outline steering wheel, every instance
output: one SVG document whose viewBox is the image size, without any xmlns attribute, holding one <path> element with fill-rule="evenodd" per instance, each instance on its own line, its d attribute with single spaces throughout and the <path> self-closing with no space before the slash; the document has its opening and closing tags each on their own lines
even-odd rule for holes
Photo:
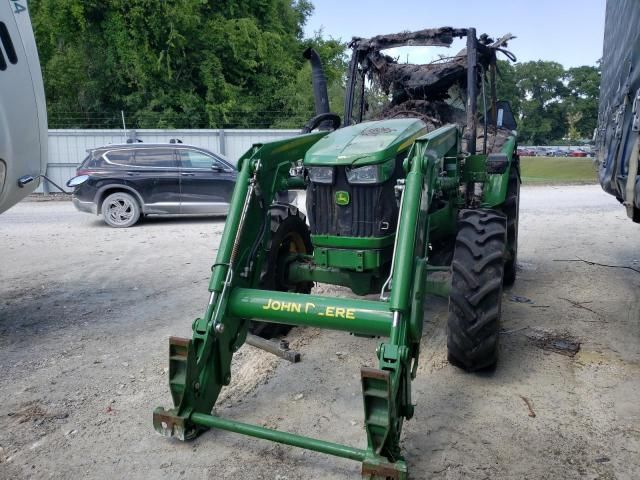
<svg viewBox="0 0 640 480">
<path fill-rule="evenodd" d="M 323 123 L 327 121 L 331 121 L 331 129 L 335 130 L 339 128 L 341 124 L 340 116 L 334 113 L 323 113 L 313 117 L 306 123 L 302 129 L 302 133 L 309 133 L 315 129 Z"/>
</svg>

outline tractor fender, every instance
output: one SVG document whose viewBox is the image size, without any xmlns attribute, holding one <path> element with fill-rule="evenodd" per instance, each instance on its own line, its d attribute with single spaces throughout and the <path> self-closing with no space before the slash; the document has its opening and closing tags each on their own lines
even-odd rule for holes
<svg viewBox="0 0 640 480">
<path fill-rule="evenodd" d="M 516 155 L 504 153 L 492 153 L 487 156 L 486 163 L 486 182 L 484 186 L 484 192 L 483 205 L 490 207 L 495 207 L 504 203 L 507 197 L 508 183 L 511 169 L 515 168 L 519 178 L 518 159 Z"/>
</svg>

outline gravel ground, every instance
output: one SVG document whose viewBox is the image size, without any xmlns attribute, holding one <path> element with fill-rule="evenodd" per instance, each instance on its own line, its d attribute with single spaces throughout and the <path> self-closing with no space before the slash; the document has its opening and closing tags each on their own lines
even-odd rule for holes
<svg viewBox="0 0 640 480">
<path fill-rule="evenodd" d="M 191 320 L 202 313 L 207 299 L 207 279 L 223 227 L 222 219 L 153 219 L 125 231 L 108 228 L 98 218 L 76 212 L 68 202 L 25 202 L 0 216 L 0 367 L 0 478 L 181 478 L 338 479 L 359 477 L 359 464 L 221 431 L 210 431 L 188 444 L 162 438 L 151 429 L 152 408 L 171 405 L 166 373 L 168 335 L 189 336 Z M 403 444 L 413 479 L 640 479 L 640 274 L 631 271 L 556 260 L 581 258 L 598 262 L 640 268 L 640 226 L 628 221 L 618 203 L 595 186 L 524 188 L 522 194 L 519 279 L 504 295 L 501 361 L 493 374 L 468 375 L 447 364 L 445 339 L 446 301 L 430 297 L 418 376 L 413 386 L 416 416 L 404 425 Z M 374 365 L 377 340 L 309 328 L 293 330 L 288 339 L 303 355 L 302 363 L 291 364 L 245 345 L 236 356 L 232 387 L 225 390 L 216 410 L 223 416 L 364 447 L 359 368 Z M 576 339 L 582 346 L 574 357 L 539 348 L 546 338 Z M 316 291 L 349 296 L 344 289 L 320 286 Z"/>
</svg>

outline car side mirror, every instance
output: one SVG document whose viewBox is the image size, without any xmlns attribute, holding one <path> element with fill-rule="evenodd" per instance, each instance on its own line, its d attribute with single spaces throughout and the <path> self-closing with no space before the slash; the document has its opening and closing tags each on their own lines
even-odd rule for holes
<svg viewBox="0 0 640 480">
<path fill-rule="evenodd" d="M 214 163 L 211 167 L 211 171 L 212 170 L 215 172 L 223 172 L 224 170 L 224 168 L 219 165 L 215 164 Z"/>
</svg>

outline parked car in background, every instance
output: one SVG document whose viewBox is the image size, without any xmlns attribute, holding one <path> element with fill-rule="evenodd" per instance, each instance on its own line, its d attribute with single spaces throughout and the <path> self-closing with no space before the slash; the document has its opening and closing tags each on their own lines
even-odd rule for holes
<svg viewBox="0 0 640 480">
<path fill-rule="evenodd" d="M 517 154 L 520 156 L 536 156 L 536 154 L 535 150 L 528 148 L 523 147 L 517 149 Z"/>
<path fill-rule="evenodd" d="M 574 149 L 569 152 L 567 156 L 572 157 L 586 157 L 588 156 L 587 152 L 581 149 Z"/>
<path fill-rule="evenodd" d="M 77 170 L 75 176 L 67 182 L 67 187 L 73 187 L 73 204 L 80 211 L 103 216 L 105 223 L 112 227 L 131 227 L 143 216 L 158 214 L 163 215 L 184 214 L 223 215 L 228 212 L 230 201 L 238 171 L 228 160 L 219 155 L 204 149 L 179 143 L 161 144 L 137 144 L 110 145 L 91 150 Z"/>
<path fill-rule="evenodd" d="M 558 157 L 567 156 L 568 152 L 568 150 L 566 150 L 558 148 L 549 148 L 547 151 L 547 156 L 554 157 Z"/>
<path fill-rule="evenodd" d="M 535 156 L 547 156 L 548 149 L 544 147 L 537 147 L 531 150 L 533 150 L 535 154 Z"/>
</svg>

